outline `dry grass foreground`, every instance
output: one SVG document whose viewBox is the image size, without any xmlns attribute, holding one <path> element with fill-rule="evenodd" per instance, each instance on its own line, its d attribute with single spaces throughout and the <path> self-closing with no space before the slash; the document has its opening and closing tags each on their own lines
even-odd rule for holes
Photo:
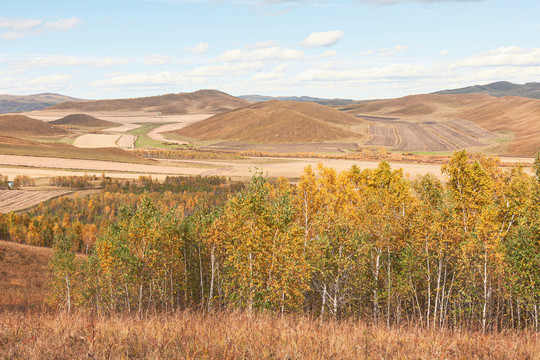
<svg viewBox="0 0 540 360">
<path fill-rule="evenodd" d="M 487 334 L 441 330 L 425 330 L 410 326 L 388 328 L 383 325 L 370 325 L 354 320 L 321 320 L 302 316 L 263 314 L 253 314 L 221 311 L 205 313 L 194 310 L 187 310 L 169 314 L 155 314 L 139 318 L 134 315 L 93 316 L 87 312 L 62 313 L 0 312 L 0 358 L 65 359 L 123 359 L 132 358 L 157 359 L 408 359 L 540 359 L 540 343 L 537 335 L 530 333 L 509 332 L 504 334 Z"/>
<path fill-rule="evenodd" d="M 0 358 L 4 359 L 119 359 L 134 358 L 157 359 L 173 358 L 196 359 L 540 359 L 540 339 L 538 334 L 522 332 L 509 332 L 498 334 L 484 334 L 469 331 L 429 330 L 408 326 L 388 328 L 384 325 L 371 325 L 354 319 L 342 320 L 324 320 L 303 316 L 219 311 L 207 313 L 195 310 L 188 310 L 172 313 L 148 314 L 142 317 L 126 314 L 94 316 L 91 312 L 57 312 L 44 307 L 50 274 L 47 265 L 53 251 L 49 249 L 0 241 Z"/>
</svg>

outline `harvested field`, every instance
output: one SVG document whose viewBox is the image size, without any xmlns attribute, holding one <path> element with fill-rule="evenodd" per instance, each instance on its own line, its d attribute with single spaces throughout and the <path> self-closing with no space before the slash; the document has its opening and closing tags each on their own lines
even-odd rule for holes
<svg viewBox="0 0 540 360">
<path fill-rule="evenodd" d="M 137 140 L 137 136 L 134 135 L 122 134 L 118 140 L 116 142 L 117 146 L 118 146 L 122 148 L 126 148 L 133 149 L 135 145 L 135 141 Z"/>
<path fill-rule="evenodd" d="M 444 123 L 477 139 L 493 139 L 498 137 L 498 136 L 487 130 L 469 121 L 462 119 L 453 119 Z"/>
<path fill-rule="evenodd" d="M 243 178 L 251 177 L 254 170 L 262 171 L 270 177 L 276 177 L 283 176 L 290 179 L 298 179 L 303 172 L 305 167 L 310 166 L 316 168 L 318 163 L 340 170 L 349 169 L 354 163 L 361 168 L 375 168 L 379 165 L 377 161 L 364 161 L 333 159 L 309 158 L 302 159 L 282 158 L 275 162 L 261 163 L 259 158 L 250 159 L 236 162 L 214 160 L 185 160 L 177 162 L 178 166 L 165 165 L 174 163 L 169 161 L 155 165 L 143 165 L 86 160 L 59 160 L 55 158 L 51 158 L 20 156 L 0 155 L 0 164 L 7 165 L 7 167 L 0 166 L 0 173 L 11 177 L 20 174 L 36 177 L 66 175 L 82 175 L 75 170 L 81 170 L 89 174 L 95 174 L 100 177 L 103 172 L 107 176 L 125 178 L 137 178 L 141 175 L 149 175 L 162 179 L 167 175 L 213 175 Z M 441 172 L 441 167 L 437 164 L 424 164 L 394 163 L 390 162 L 393 168 L 403 168 L 404 172 L 409 174 L 413 177 L 420 174 L 431 173 L 443 180 L 445 179 Z"/>
<path fill-rule="evenodd" d="M 5 213 L 25 209 L 33 206 L 50 199 L 70 193 L 71 191 L 62 190 L 44 191 L 9 190 L 0 190 L 0 213 Z"/>
<path fill-rule="evenodd" d="M 116 143 L 120 137 L 120 135 L 114 134 L 86 134 L 79 137 L 74 141 L 73 145 L 80 148 L 96 148 L 113 147 L 117 147 Z"/>
<path fill-rule="evenodd" d="M 455 146 L 440 138 L 418 123 L 408 123 L 410 124 L 400 123 L 397 127 L 400 138 L 400 142 L 394 150 L 401 151 L 451 151 L 456 149 Z"/>
<path fill-rule="evenodd" d="M 369 125 L 369 131 L 373 138 L 364 145 L 386 146 L 393 147 L 397 145 L 398 141 L 397 135 L 394 127 L 381 126 L 375 125 Z"/>
<path fill-rule="evenodd" d="M 462 132 L 458 131 L 451 127 L 446 125 L 446 123 L 425 123 L 429 130 L 434 131 L 438 133 L 445 139 L 449 142 L 455 144 L 457 148 L 461 149 L 470 147 L 486 145 L 486 144 L 471 136 Z"/>
<path fill-rule="evenodd" d="M 253 144 L 241 142 L 220 142 L 200 148 L 202 149 L 208 149 L 222 151 L 247 151 L 251 150 L 256 151 L 263 151 L 273 153 L 288 153 L 311 152 L 315 153 L 330 152 L 334 153 L 337 152 L 344 152 L 347 150 L 351 150 L 358 149 L 358 144 L 354 143 L 301 143 L 279 144 Z"/>
</svg>

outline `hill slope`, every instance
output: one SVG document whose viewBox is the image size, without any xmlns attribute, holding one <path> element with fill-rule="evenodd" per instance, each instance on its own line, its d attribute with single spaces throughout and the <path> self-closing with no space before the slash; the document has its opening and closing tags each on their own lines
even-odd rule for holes
<svg viewBox="0 0 540 360">
<path fill-rule="evenodd" d="M 108 128 L 120 125 L 111 121 L 102 120 L 86 114 L 72 114 L 57 120 L 50 122 L 50 124 L 57 125 L 63 125 L 79 127 L 94 128 Z"/>
<path fill-rule="evenodd" d="M 4 135 L 22 137 L 40 137 L 38 138 L 54 136 L 65 135 L 70 134 L 70 131 L 60 127 L 49 124 L 39 120 L 33 119 L 23 115 L 0 115 L 0 134 Z"/>
<path fill-rule="evenodd" d="M 512 96 L 528 97 L 529 98 L 540 99 L 540 83 L 533 82 L 522 85 L 512 83 L 510 82 L 502 81 L 484 85 L 476 85 L 457 89 L 445 90 L 436 92 L 433 94 L 487 94 L 495 97 Z"/>
<path fill-rule="evenodd" d="M 68 101 L 75 102 L 82 100 L 58 94 L 50 93 L 21 96 L 13 95 L 0 95 L 0 114 L 18 112 L 31 111 L 44 109 L 57 104 Z"/>
<path fill-rule="evenodd" d="M 412 122 L 421 121 L 434 121 L 450 120 L 459 118 L 468 120 L 490 131 L 505 131 L 514 133 L 514 140 L 509 144 L 508 155 L 521 156 L 531 156 L 540 150 L 540 100 L 521 97 L 494 97 L 487 95 L 474 94 L 470 95 L 431 95 L 416 95 L 390 100 L 380 101 L 358 106 L 348 112 L 352 114 L 369 114 L 395 117 Z"/>
<path fill-rule="evenodd" d="M 169 94 L 158 96 L 140 98 L 90 101 L 84 102 L 69 102 L 56 105 L 50 108 L 50 110 L 73 110 L 78 112 L 113 111 L 129 110 L 134 111 L 160 112 L 165 115 L 204 113 L 220 113 L 248 105 L 251 103 L 216 90 L 200 90 L 192 93 Z"/>
<path fill-rule="evenodd" d="M 323 142 L 331 140 L 354 139 L 361 139 L 367 135 L 362 130 L 354 132 L 351 128 L 362 123 L 360 119 L 337 110 L 313 103 L 290 102 L 274 100 L 255 104 L 223 114 L 217 115 L 174 132 L 179 135 L 206 140 L 229 140 L 265 143 Z"/>
</svg>

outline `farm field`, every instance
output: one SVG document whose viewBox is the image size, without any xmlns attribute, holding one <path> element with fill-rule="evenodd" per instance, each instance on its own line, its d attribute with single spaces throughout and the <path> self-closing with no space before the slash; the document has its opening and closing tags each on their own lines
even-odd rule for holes
<svg viewBox="0 0 540 360">
<path fill-rule="evenodd" d="M 335 159 L 305 158 L 281 158 L 271 161 L 265 158 L 263 163 L 260 158 L 247 159 L 236 162 L 217 160 L 183 160 L 175 162 L 171 161 L 156 161 L 156 165 L 141 165 L 103 161 L 81 160 L 72 160 L 66 159 L 61 162 L 53 158 L 0 155 L 0 173 L 12 177 L 19 174 L 35 176 L 81 175 L 82 172 L 99 176 L 103 173 L 107 176 L 122 178 L 138 178 L 141 174 L 150 175 L 161 179 L 168 175 L 215 175 L 239 178 L 250 178 L 256 170 L 275 178 L 282 176 L 293 180 L 299 178 L 305 167 L 310 166 L 314 168 L 320 163 L 338 170 L 349 169 L 354 163 L 361 168 L 375 169 L 378 165 L 378 161 L 366 161 Z M 393 168 L 401 168 L 412 178 L 422 174 L 430 173 L 444 180 L 440 165 L 435 164 L 390 163 Z"/>
<path fill-rule="evenodd" d="M 445 141 L 426 129 L 422 125 L 413 123 L 399 123 L 397 127 L 400 139 L 398 146 L 394 148 L 394 150 L 401 151 L 451 151 L 455 149 L 453 145 Z"/>
<path fill-rule="evenodd" d="M 403 119 L 364 115 L 357 115 L 375 124 L 369 126 L 369 131 L 373 138 L 364 145 L 383 146 L 388 147 L 395 151 L 420 151 L 447 152 L 461 149 L 487 145 L 480 139 L 491 139 L 499 137 L 471 122 L 462 119 L 442 122 L 428 121 L 414 122 L 404 121 Z"/>
<path fill-rule="evenodd" d="M 470 147 L 486 145 L 484 143 L 464 133 L 458 131 L 453 128 L 446 125 L 446 123 L 438 123 L 434 122 L 432 123 L 428 123 L 426 124 L 429 129 L 438 133 L 449 142 L 454 144 L 456 149 L 461 149 Z"/>
<path fill-rule="evenodd" d="M 80 148 L 94 148 L 113 147 L 117 147 L 116 143 L 122 135 L 104 134 L 86 134 L 81 136 L 80 136 L 74 141 L 73 145 Z"/>
<path fill-rule="evenodd" d="M 364 144 L 367 145 L 382 146 L 389 147 L 393 147 L 397 145 L 398 139 L 396 135 L 396 131 L 394 127 L 383 126 L 375 125 L 369 125 L 369 131 L 373 138 Z"/>
<path fill-rule="evenodd" d="M 450 120 L 444 123 L 468 134 L 469 135 L 478 139 L 490 139 L 497 138 L 497 135 L 469 121 L 461 119 L 453 119 L 455 120 Z"/>
<path fill-rule="evenodd" d="M 47 200 L 70 193 L 72 191 L 60 190 L 43 190 L 45 191 L 33 190 L 30 191 L 26 190 L 0 190 L 0 213 L 6 213 L 25 209 Z"/>
</svg>

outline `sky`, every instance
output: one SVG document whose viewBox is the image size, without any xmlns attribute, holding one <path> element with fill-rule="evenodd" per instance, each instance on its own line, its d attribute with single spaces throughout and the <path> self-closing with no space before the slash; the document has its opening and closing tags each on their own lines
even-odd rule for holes
<svg viewBox="0 0 540 360">
<path fill-rule="evenodd" d="M 51 92 L 87 99 L 106 99 L 149 96 L 209 89 L 217 89 L 235 96 L 253 94 L 276 96 L 310 96 L 328 98 L 369 99 L 390 98 L 505 80 L 517 83 L 540 82 L 540 0 L 180 0 L 32 0 L 18 1 L 0 0 L 0 94 L 22 95 Z"/>
</svg>

